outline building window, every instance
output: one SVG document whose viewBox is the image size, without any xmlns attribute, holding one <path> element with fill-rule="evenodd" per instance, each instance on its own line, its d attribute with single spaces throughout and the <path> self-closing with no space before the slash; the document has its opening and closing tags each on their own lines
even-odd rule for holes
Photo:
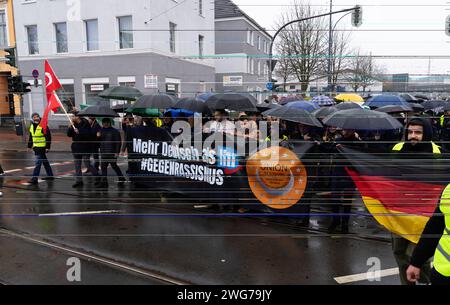
<svg viewBox="0 0 450 305">
<path fill-rule="evenodd" d="M 248 69 L 247 69 L 249 74 L 253 74 L 254 72 L 254 59 L 253 59 L 249 57 L 248 58 Z"/>
<path fill-rule="evenodd" d="M 86 47 L 87 51 L 92 51 L 99 50 L 98 28 L 98 20 L 96 19 L 94 20 L 87 20 L 85 21 L 86 39 Z"/>
<path fill-rule="evenodd" d="M 199 34 L 199 39 L 198 41 L 199 45 L 198 44 L 199 49 L 199 58 L 203 58 L 204 52 L 204 36 L 200 35 Z"/>
<path fill-rule="evenodd" d="M 66 111 L 70 113 L 72 111 L 76 104 L 75 103 L 75 91 L 74 84 L 64 84 L 62 90 L 62 88 L 57 90 L 56 93 L 60 99 L 60 100 Z M 64 114 L 64 111 L 60 108 L 59 108 L 54 112 L 57 114 Z"/>
<path fill-rule="evenodd" d="M 99 93 L 109 88 L 109 84 L 107 83 L 101 83 L 97 84 L 85 84 L 85 90 L 86 104 L 90 105 L 94 105 L 96 103 L 95 99 L 92 99 L 97 97 Z"/>
<path fill-rule="evenodd" d="M 251 45 L 254 45 L 254 32 L 252 30 L 248 30 L 247 33 L 247 43 Z"/>
<path fill-rule="evenodd" d="M 120 49 L 126 49 L 133 48 L 133 43 L 132 20 L 132 16 L 125 16 L 121 17 L 118 17 L 119 31 L 119 35 Z"/>
<path fill-rule="evenodd" d="M 261 38 L 259 35 L 257 38 L 257 44 L 258 50 L 261 50 Z"/>
<path fill-rule="evenodd" d="M 56 49 L 57 53 L 67 53 L 68 51 L 67 27 L 67 26 L 68 25 L 65 22 L 61 23 L 55 23 L 54 25 L 56 41 Z"/>
<path fill-rule="evenodd" d="M 171 22 L 169 23 L 170 41 L 170 52 L 175 53 L 176 51 L 176 29 L 177 25 Z"/>
<path fill-rule="evenodd" d="M 29 25 L 31 26 L 26 26 L 26 28 L 28 43 L 29 54 L 32 55 L 39 54 L 38 38 L 38 34 L 37 25 Z"/>
<path fill-rule="evenodd" d="M 198 2 L 199 8 L 198 6 L 199 11 L 199 15 L 203 16 L 203 0 L 198 0 Z"/>
<path fill-rule="evenodd" d="M 9 43 L 8 42 L 6 17 L 5 10 L 0 10 L 0 46 L 1 48 L 5 48 L 7 47 Z"/>
</svg>

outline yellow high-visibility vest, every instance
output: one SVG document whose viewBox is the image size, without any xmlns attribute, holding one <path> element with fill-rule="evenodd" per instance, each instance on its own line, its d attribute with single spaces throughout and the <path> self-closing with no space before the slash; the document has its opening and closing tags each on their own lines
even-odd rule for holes
<svg viewBox="0 0 450 305">
<path fill-rule="evenodd" d="M 450 185 L 448 185 L 446 189 L 445 189 L 441 198 L 440 207 L 441 212 L 444 214 L 445 220 L 445 228 L 434 255 L 434 260 L 433 264 L 435 269 L 443 276 L 450 277 Z"/>
<path fill-rule="evenodd" d="M 46 140 L 45 136 L 43 132 L 43 128 L 41 126 L 37 126 L 35 131 L 33 124 L 30 127 L 30 133 L 32 138 L 33 148 L 37 147 L 38 148 L 45 148 L 46 146 Z"/>
<path fill-rule="evenodd" d="M 437 145 L 433 142 L 431 142 L 434 154 L 441 154 L 441 147 Z M 397 144 L 391 149 L 394 151 L 401 151 L 403 149 L 405 142 L 402 142 Z"/>
<path fill-rule="evenodd" d="M 443 127 L 444 125 L 445 119 L 445 115 L 442 115 L 440 118 L 440 126 Z"/>
</svg>

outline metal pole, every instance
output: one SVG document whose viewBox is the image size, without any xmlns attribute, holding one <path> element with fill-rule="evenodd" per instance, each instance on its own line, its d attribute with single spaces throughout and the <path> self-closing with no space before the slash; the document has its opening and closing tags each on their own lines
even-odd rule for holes
<svg viewBox="0 0 450 305">
<path fill-rule="evenodd" d="M 322 17 L 331 16 L 335 14 L 354 11 L 357 8 L 355 7 L 352 8 L 323 14 L 322 14 L 315 16 L 305 18 L 291 21 L 282 26 L 274 35 L 272 38 L 270 45 L 269 56 L 269 66 L 268 81 L 272 83 L 272 69 L 273 51 L 273 47 L 275 40 L 282 30 L 283 30 L 288 26 L 294 23 L 301 22 L 313 19 Z"/>
<path fill-rule="evenodd" d="M 329 43 L 328 62 L 328 87 L 330 91 L 330 97 L 332 93 L 333 92 L 332 79 L 332 58 L 331 60 L 332 52 L 333 42 L 332 15 L 330 14 L 329 18 Z M 330 0 L 330 12 L 331 13 L 333 9 L 333 4 L 332 0 Z"/>
</svg>

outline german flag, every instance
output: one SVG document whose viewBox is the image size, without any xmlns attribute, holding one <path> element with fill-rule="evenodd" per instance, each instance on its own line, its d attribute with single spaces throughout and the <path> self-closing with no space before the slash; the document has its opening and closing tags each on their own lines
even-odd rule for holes
<svg viewBox="0 0 450 305">
<path fill-rule="evenodd" d="M 432 158 L 428 159 L 409 159 L 406 155 L 403 159 L 394 158 L 389 154 L 381 156 L 367 152 L 341 147 L 340 151 L 353 165 L 345 168 L 353 180 L 360 193 L 364 203 L 368 210 L 378 222 L 390 231 L 399 235 L 417 244 L 426 224 L 438 205 L 443 191 L 450 182 L 450 160 Z"/>
</svg>

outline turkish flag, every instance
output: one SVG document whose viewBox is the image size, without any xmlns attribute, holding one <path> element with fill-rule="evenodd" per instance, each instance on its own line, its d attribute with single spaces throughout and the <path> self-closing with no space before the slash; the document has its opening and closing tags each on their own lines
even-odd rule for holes
<svg viewBox="0 0 450 305">
<path fill-rule="evenodd" d="M 48 123 L 48 116 L 51 111 L 55 112 L 59 108 L 63 107 L 60 101 L 55 92 L 62 87 L 59 81 L 52 68 L 47 60 L 45 60 L 45 74 L 46 92 L 48 104 L 40 124 L 46 134 Z"/>
</svg>

